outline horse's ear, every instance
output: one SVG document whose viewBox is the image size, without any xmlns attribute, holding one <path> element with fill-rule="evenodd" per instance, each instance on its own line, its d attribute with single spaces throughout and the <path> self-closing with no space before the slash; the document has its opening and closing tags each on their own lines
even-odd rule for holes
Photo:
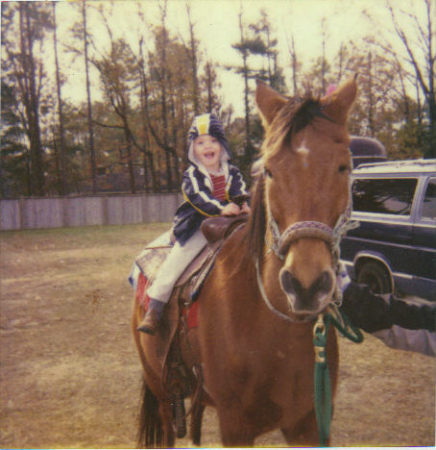
<svg viewBox="0 0 436 450">
<path fill-rule="evenodd" d="M 323 107 L 323 112 L 334 120 L 340 124 L 345 125 L 349 111 L 357 95 L 357 89 L 356 76 L 349 80 L 330 94 L 320 99 Z"/>
<path fill-rule="evenodd" d="M 256 103 L 259 111 L 261 115 L 264 126 L 270 125 L 272 121 L 279 110 L 287 103 L 288 99 L 280 94 L 276 91 L 263 82 L 257 79 L 256 98 Z"/>
</svg>

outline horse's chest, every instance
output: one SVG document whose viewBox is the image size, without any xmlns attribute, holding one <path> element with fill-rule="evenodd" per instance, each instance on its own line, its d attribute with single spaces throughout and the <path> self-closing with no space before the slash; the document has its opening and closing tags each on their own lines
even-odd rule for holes
<svg viewBox="0 0 436 450">
<path fill-rule="evenodd" d="M 243 392 L 249 398 L 256 397 L 260 400 L 271 399 L 278 403 L 282 402 L 283 398 L 290 396 L 294 397 L 299 396 L 302 391 L 307 395 L 307 390 L 313 387 L 314 363 L 313 348 L 309 346 L 303 354 L 293 347 L 281 346 L 263 353 L 253 348 L 250 352 L 244 353 L 233 352 L 229 355 L 228 366 L 234 386 L 239 392 Z"/>
<path fill-rule="evenodd" d="M 313 408 L 313 370 L 305 366 L 291 365 L 281 362 L 254 372 L 247 370 L 239 372 L 239 377 L 235 377 L 233 381 L 240 380 L 237 384 L 235 383 L 231 390 L 234 394 L 232 400 L 241 405 L 246 420 L 257 427 L 263 426 L 266 430 L 274 428 L 280 423 L 288 427 L 291 421 L 297 421 L 307 415 Z"/>
</svg>

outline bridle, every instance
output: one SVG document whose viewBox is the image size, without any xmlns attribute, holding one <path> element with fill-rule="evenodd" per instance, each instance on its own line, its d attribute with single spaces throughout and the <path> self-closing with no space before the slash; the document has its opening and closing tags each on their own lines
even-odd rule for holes
<svg viewBox="0 0 436 450">
<path fill-rule="evenodd" d="M 278 225 L 271 211 L 269 196 L 265 183 L 265 206 L 267 218 L 267 223 L 271 236 L 271 240 L 267 240 L 267 233 L 265 233 L 265 242 L 268 248 L 268 252 L 273 252 L 279 259 L 284 260 L 286 255 L 286 251 L 292 243 L 301 238 L 309 238 L 322 240 L 326 243 L 331 253 L 336 276 L 338 277 L 340 272 L 340 241 L 346 232 L 359 226 L 358 222 L 350 221 L 351 209 L 351 190 L 349 190 L 349 198 L 346 209 L 339 217 L 333 229 L 325 223 L 317 221 L 301 221 L 290 225 L 281 233 Z M 256 261 L 256 266 L 258 286 L 264 301 L 270 310 L 284 319 L 293 322 L 297 321 L 279 311 L 272 305 L 267 296 L 263 285 L 260 268 L 259 257 Z M 333 293 L 332 303 L 339 307 L 342 302 L 342 292 L 337 282 L 334 295 Z M 266 176 L 266 171 L 264 170 L 262 175 L 264 183 Z M 313 320 L 313 318 L 309 318 L 306 320 Z"/>
</svg>

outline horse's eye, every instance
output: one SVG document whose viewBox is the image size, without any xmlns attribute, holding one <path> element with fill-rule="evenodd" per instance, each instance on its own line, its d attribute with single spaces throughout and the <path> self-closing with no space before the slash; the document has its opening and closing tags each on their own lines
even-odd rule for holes
<svg viewBox="0 0 436 450">
<path fill-rule="evenodd" d="M 350 171 L 350 167 L 347 165 L 344 164 L 339 166 L 339 173 L 343 173 L 349 171 Z"/>
<path fill-rule="evenodd" d="M 269 177 L 270 178 L 272 178 L 272 174 L 270 170 L 269 169 L 265 167 L 264 169 L 265 173 L 265 175 Z"/>
</svg>

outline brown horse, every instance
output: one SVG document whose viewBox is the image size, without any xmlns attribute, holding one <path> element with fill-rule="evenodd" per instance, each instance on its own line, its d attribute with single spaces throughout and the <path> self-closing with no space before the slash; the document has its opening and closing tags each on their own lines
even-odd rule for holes
<svg viewBox="0 0 436 450">
<path fill-rule="evenodd" d="M 299 102 L 281 95 L 263 83 L 258 83 L 256 97 L 266 134 L 262 150 L 262 169 L 255 187 L 251 203 L 252 211 L 247 225 L 238 229 L 227 239 L 197 300 L 199 324 L 194 341 L 199 345 L 205 392 L 203 398 L 217 409 L 222 442 L 226 446 L 252 446 L 256 437 L 274 429 L 280 428 L 288 445 L 318 446 L 319 442 L 314 403 L 314 367 L 313 326 L 317 316 L 335 299 L 337 263 L 333 249 L 335 231 L 348 207 L 351 163 L 346 122 L 349 110 L 356 96 L 356 82 L 352 79 L 330 95 L 319 99 L 310 98 Z M 138 334 L 134 331 L 143 364 L 147 389 L 144 406 L 149 445 L 174 446 L 171 405 L 160 378 L 159 347 L 153 337 Z M 336 385 L 338 365 L 338 352 L 335 332 L 331 328 L 327 337 L 327 351 L 333 393 Z M 132 326 L 135 330 L 140 312 L 136 307 Z M 202 406 L 194 419 L 201 420 Z M 153 419 L 150 413 L 153 408 L 157 411 Z M 154 422 L 161 425 L 160 429 L 152 426 Z M 197 442 L 199 433 L 197 422 Z"/>
</svg>

